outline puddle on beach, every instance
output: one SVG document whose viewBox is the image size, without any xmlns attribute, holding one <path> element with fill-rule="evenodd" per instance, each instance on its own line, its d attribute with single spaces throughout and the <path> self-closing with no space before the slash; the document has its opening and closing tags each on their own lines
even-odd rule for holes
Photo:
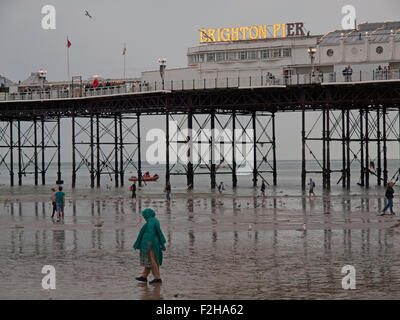
<svg viewBox="0 0 400 320">
<path fill-rule="evenodd" d="M 376 195 L 334 196 L 326 195 L 315 199 L 299 196 L 254 197 L 225 195 L 220 198 L 210 194 L 198 196 L 188 193 L 173 194 L 173 201 L 169 207 L 162 195 L 143 195 L 135 202 L 126 194 L 104 191 L 101 195 L 79 191 L 72 194 L 68 190 L 64 222 L 51 221 L 51 210 L 47 195 L 38 194 L 14 195 L 0 198 L 0 299 L 326 299 L 399 299 L 400 271 L 400 217 L 378 217 L 377 212 L 384 207 L 384 201 Z M 163 285 L 142 285 L 134 279 L 143 271 L 139 264 L 139 253 L 132 250 L 132 245 L 144 221 L 139 212 L 146 207 L 154 208 L 168 243 L 161 269 Z M 41 272 L 43 265 L 53 265 L 56 270 L 56 290 L 43 290 L 41 286 L 43 276 Z M 344 265 L 353 265 L 356 270 L 356 290 L 343 290 L 341 284 L 344 275 L 340 272 Z M 395 208 L 399 204 L 395 198 Z"/>
</svg>

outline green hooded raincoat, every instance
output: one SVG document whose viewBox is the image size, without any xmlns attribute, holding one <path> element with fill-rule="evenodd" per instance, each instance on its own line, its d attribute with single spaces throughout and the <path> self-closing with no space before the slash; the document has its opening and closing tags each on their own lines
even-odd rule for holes
<svg viewBox="0 0 400 320">
<path fill-rule="evenodd" d="M 150 264 L 147 247 L 151 247 L 154 252 L 156 258 L 160 267 L 162 264 L 163 256 L 162 251 L 166 251 L 165 245 L 166 241 L 164 236 L 161 230 L 159 221 L 155 219 L 155 214 L 154 210 L 148 208 L 142 211 L 142 214 L 146 221 L 146 222 L 140 231 L 136 241 L 133 246 L 134 250 L 139 249 L 142 261 L 145 261 L 145 264 Z"/>
</svg>

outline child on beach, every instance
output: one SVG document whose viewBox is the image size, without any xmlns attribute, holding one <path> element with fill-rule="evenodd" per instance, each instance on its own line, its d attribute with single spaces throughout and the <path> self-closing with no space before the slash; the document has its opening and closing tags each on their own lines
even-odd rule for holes
<svg viewBox="0 0 400 320">
<path fill-rule="evenodd" d="M 170 181 L 168 181 L 164 188 L 164 192 L 166 193 L 166 197 L 168 204 L 170 204 L 171 198 L 170 196 L 171 192 L 171 185 Z"/>
<path fill-rule="evenodd" d="M 266 188 L 265 181 L 266 180 L 262 179 L 261 190 L 262 196 L 265 197 L 265 190 Z"/>
<path fill-rule="evenodd" d="M 60 186 L 59 187 L 59 191 L 55 194 L 56 198 L 57 212 L 57 216 L 59 220 L 60 218 L 60 214 L 62 211 L 62 217 L 64 220 L 64 215 L 65 197 L 65 193 L 61 191 L 64 189 Z"/>
</svg>

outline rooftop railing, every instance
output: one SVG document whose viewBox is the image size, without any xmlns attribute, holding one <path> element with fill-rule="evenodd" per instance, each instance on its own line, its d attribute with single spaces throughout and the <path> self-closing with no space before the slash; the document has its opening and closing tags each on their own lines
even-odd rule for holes
<svg viewBox="0 0 400 320">
<path fill-rule="evenodd" d="M 5 101 L 21 101 L 59 99 L 106 96 L 131 93 L 183 90 L 195 90 L 225 88 L 250 88 L 299 85 L 311 85 L 309 84 L 324 85 L 338 83 L 376 82 L 383 81 L 400 80 L 400 69 L 383 71 L 362 71 L 350 73 L 326 73 L 316 72 L 313 74 L 303 74 L 278 76 L 270 75 L 255 77 L 216 78 L 185 80 L 178 80 L 147 82 L 137 83 L 133 85 L 106 86 L 94 88 L 90 88 L 77 86 L 61 89 L 33 90 L 29 91 L 12 93 L 4 92 L 0 92 L 0 102 Z"/>
</svg>

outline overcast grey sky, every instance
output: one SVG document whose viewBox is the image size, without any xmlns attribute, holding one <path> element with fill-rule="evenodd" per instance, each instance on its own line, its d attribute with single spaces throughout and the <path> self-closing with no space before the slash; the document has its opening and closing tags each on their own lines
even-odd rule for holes
<svg viewBox="0 0 400 320">
<path fill-rule="evenodd" d="M 0 0 L 0 73 L 14 81 L 23 80 L 32 72 L 43 68 L 47 70 L 49 80 L 66 80 L 66 37 L 68 36 L 72 44 L 70 51 L 71 75 L 82 75 L 84 79 L 96 74 L 105 77 L 121 77 L 123 73 L 123 61 L 122 52 L 124 41 L 127 47 L 126 64 L 127 76 L 139 76 L 141 71 L 158 67 L 157 58 L 162 57 L 168 58 L 168 67 L 186 66 L 187 47 L 197 44 L 199 39 L 198 29 L 202 27 L 218 27 L 282 23 L 303 21 L 312 34 L 322 34 L 334 29 L 341 28 L 341 7 L 350 4 L 356 6 L 358 22 L 374 22 L 390 20 L 400 20 L 400 0 L 290 0 L 280 1 L 258 0 L 203 0 L 199 1 L 187 0 L 170 0 L 166 1 L 152 0 L 139 1 L 128 0 Z M 293 133 L 300 138 L 300 122 L 297 114 L 290 113 L 277 116 L 278 155 L 280 159 L 298 159 L 300 155 L 300 141 L 293 141 Z M 41 12 L 42 6 L 51 4 L 56 7 L 56 30 L 43 30 L 41 26 L 43 16 Z M 154 122 L 144 121 L 142 125 L 146 127 L 155 126 Z M 94 18 L 90 19 L 83 14 L 87 9 Z M 67 147 L 70 142 L 69 133 L 65 131 Z M 161 119 L 159 127 L 164 127 Z"/>
</svg>

